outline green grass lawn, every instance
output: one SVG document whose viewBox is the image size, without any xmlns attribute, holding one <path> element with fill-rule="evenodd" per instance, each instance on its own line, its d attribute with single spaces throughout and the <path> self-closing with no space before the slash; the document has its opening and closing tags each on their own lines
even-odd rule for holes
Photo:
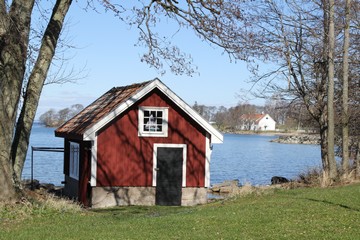
<svg viewBox="0 0 360 240">
<path fill-rule="evenodd" d="M 107 209 L 75 211 L 54 209 L 39 206 L 30 208 L 27 213 L 17 219 L 11 211 L 6 209 L 0 209 L 0 239 L 360 239 L 360 183 L 348 186 L 328 188 L 308 188 L 288 190 L 277 190 L 259 195 L 253 194 L 194 207 L 120 207 Z"/>
</svg>

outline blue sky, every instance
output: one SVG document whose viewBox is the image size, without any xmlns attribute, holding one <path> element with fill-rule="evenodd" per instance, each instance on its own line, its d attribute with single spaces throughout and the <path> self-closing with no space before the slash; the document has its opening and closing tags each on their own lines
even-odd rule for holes
<svg viewBox="0 0 360 240">
<path fill-rule="evenodd" d="M 198 69 L 198 73 L 193 76 L 177 76 L 168 71 L 163 75 L 139 60 L 145 49 L 134 46 L 137 41 L 138 32 L 136 28 L 132 29 L 109 13 L 97 13 L 92 11 L 86 12 L 75 2 L 71 7 L 68 17 L 69 27 L 66 32 L 67 38 L 78 48 L 67 51 L 67 56 L 71 57 L 67 62 L 68 68 L 82 69 L 85 65 L 84 77 L 75 83 L 69 83 L 61 85 L 46 85 L 43 90 L 38 109 L 37 116 L 52 108 L 58 110 L 79 103 L 86 106 L 114 86 L 122 86 L 138 82 L 146 81 L 157 77 L 161 80 L 191 106 L 195 103 L 214 106 L 221 106 L 229 107 L 234 106 L 241 100 L 236 96 L 241 89 L 249 89 L 249 73 L 244 62 L 231 62 L 227 54 L 222 54 L 222 50 L 201 41 L 189 30 L 183 30 L 175 35 L 174 40 L 184 52 L 191 54 Z M 172 36 L 177 29 L 172 28 L 170 23 L 165 22 L 159 29 Z M 262 105 L 264 100 L 254 99 L 250 103 Z M 170 26 L 168 30 L 165 26 Z"/>
</svg>

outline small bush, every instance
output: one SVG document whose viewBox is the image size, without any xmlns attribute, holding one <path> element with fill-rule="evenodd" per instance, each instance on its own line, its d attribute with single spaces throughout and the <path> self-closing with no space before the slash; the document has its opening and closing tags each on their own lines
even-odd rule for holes
<svg viewBox="0 0 360 240">
<path fill-rule="evenodd" d="M 299 174 L 298 177 L 297 182 L 302 183 L 308 185 L 319 186 L 321 183 L 322 176 L 322 172 L 321 168 L 317 167 L 319 168 L 311 168 L 304 172 Z"/>
<path fill-rule="evenodd" d="M 41 201 L 41 205 L 45 208 L 50 209 L 54 211 L 65 212 L 78 212 L 82 211 L 82 208 L 80 204 L 65 198 L 58 197 L 52 194 L 48 194 L 45 198 L 45 199 Z"/>
<path fill-rule="evenodd" d="M 322 186 L 323 174 L 323 170 L 319 167 L 315 168 L 313 168 L 309 169 L 305 172 L 299 174 L 298 176 L 297 183 L 304 184 L 312 186 Z M 339 185 L 354 183 L 359 182 L 359 179 L 357 179 L 356 172 L 356 167 L 353 163 L 350 167 L 349 172 L 346 176 L 340 167 L 342 166 L 337 166 L 337 171 L 338 177 L 332 185 Z"/>
</svg>

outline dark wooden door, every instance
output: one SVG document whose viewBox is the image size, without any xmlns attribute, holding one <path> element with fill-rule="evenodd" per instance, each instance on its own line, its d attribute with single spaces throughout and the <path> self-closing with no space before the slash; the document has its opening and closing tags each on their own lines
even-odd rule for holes
<svg viewBox="0 0 360 240">
<path fill-rule="evenodd" d="M 156 189 L 156 205 L 161 205 L 172 206 L 181 205 L 182 178 L 183 152 L 183 148 L 175 148 L 157 147 L 157 166 Z"/>
</svg>

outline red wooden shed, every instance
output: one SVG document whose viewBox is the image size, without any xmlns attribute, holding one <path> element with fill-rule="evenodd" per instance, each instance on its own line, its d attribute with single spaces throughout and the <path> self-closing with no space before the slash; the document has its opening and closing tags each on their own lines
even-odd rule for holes
<svg viewBox="0 0 360 240">
<path fill-rule="evenodd" d="M 86 206 L 101 207 L 120 205 L 192 205 L 205 203 L 207 199 L 207 189 L 210 184 L 210 172 L 209 168 L 212 143 L 223 143 L 223 136 L 188 105 L 158 79 L 145 82 L 111 89 L 70 120 L 55 130 L 55 136 L 64 138 L 64 171 L 65 177 L 64 194 L 77 199 Z"/>
</svg>

